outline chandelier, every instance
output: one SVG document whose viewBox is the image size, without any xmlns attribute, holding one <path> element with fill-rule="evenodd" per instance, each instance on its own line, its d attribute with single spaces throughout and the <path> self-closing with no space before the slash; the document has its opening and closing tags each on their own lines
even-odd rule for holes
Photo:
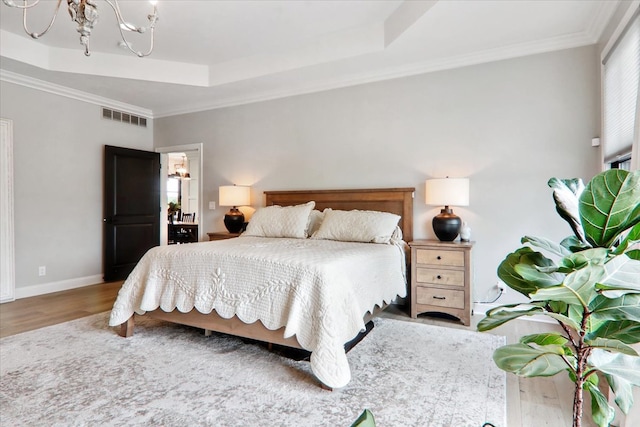
<svg viewBox="0 0 640 427">
<path fill-rule="evenodd" d="M 120 45 L 125 47 L 139 57 L 144 57 L 150 55 L 154 46 L 154 31 L 155 25 L 158 20 L 157 7 L 157 0 L 149 0 L 153 7 L 152 13 L 147 16 L 149 23 L 149 27 L 137 27 L 129 23 L 124 20 L 117 0 L 104 0 L 113 10 L 117 18 L 119 31 L 122 38 Z M 67 8 L 72 20 L 77 23 L 77 30 L 80 35 L 80 42 L 85 48 L 85 55 L 90 56 L 89 39 L 93 28 L 98 20 L 97 0 L 67 0 Z M 13 0 L 2 0 L 5 5 L 23 10 L 23 27 L 26 33 L 36 40 L 46 34 L 53 25 L 58 14 L 62 0 L 58 0 L 54 13 L 47 27 L 41 33 L 29 31 L 27 24 L 27 11 L 38 4 L 41 0 L 35 0 L 31 3 L 27 0 L 23 0 L 22 4 Z M 134 50 L 126 38 L 125 31 L 143 34 L 150 29 L 150 45 L 148 50 L 144 52 Z"/>
<path fill-rule="evenodd" d="M 186 160 L 186 156 L 182 156 L 182 163 L 178 164 L 177 163 L 174 165 L 175 169 L 174 173 L 169 175 L 170 178 L 175 178 L 189 180 L 191 179 L 190 173 L 187 170 L 185 166 Z"/>
</svg>

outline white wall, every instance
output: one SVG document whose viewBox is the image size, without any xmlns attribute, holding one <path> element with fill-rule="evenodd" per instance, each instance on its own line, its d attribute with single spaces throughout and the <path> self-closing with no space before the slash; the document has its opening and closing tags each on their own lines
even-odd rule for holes
<svg viewBox="0 0 640 427">
<path fill-rule="evenodd" d="M 102 281 L 103 154 L 105 144 L 148 150 L 153 150 L 152 122 L 147 129 L 102 119 L 100 106 L 9 83 L 1 82 L 0 117 L 13 119 L 14 147 L 15 247 L 16 251 L 16 296 L 20 297 L 94 283 Z M 38 266 L 46 266 L 46 276 L 38 276 Z"/>
<path fill-rule="evenodd" d="M 253 186 L 253 207 L 263 206 L 263 190 L 416 186 L 413 238 L 434 238 L 429 221 L 440 209 L 424 205 L 424 180 L 429 177 L 470 177 L 470 207 L 453 209 L 471 226 L 474 241 L 475 301 L 490 298 L 497 279 L 496 268 L 505 255 L 519 246 L 519 238 L 528 233 L 560 240 L 572 231 L 556 214 L 547 180 L 552 177 L 589 179 L 600 170 L 599 149 L 591 147 L 591 138 L 600 134 L 599 68 L 596 47 L 592 46 L 497 62 L 276 100 L 159 119 L 154 122 L 155 145 L 159 147 L 185 143 L 204 143 L 204 206 L 218 199 L 217 186 L 232 183 Z M 205 211 L 201 222 L 205 232 L 224 230 L 222 219 L 226 208 Z M 500 302 L 515 301 L 516 295 L 507 294 Z"/>
</svg>

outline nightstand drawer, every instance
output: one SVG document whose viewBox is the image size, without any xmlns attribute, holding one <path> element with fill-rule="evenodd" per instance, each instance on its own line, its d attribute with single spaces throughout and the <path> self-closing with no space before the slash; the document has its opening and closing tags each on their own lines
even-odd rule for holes
<svg viewBox="0 0 640 427">
<path fill-rule="evenodd" d="M 463 309 L 464 307 L 464 302 L 465 292 L 462 290 L 454 290 L 431 288 L 417 287 L 416 291 L 417 293 L 417 304 L 423 304 L 442 307 L 449 307 Z"/>
<path fill-rule="evenodd" d="M 441 265 L 459 267 L 464 267 L 464 252 L 460 251 L 430 250 L 432 249 L 416 249 L 416 259 L 418 264 Z"/>
<path fill-rule="evenodd" d="M 440 269 L 422 268 L 418 267 L 416 270 L 416 279 L 418 283 L 440 284 L 440 285 L 464 287 L 465 274 L 464 270 L 448 270 Z"/>
</svg>

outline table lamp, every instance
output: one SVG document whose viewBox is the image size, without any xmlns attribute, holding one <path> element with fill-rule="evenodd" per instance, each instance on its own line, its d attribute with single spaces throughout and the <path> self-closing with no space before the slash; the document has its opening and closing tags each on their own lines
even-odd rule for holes
<svg viewBox="0 0 640 427">
<path fill-rule="evenodd" d="M 438 215 L 433 218 L 432 222 L 433 230 L 440 241 L 453 241 L 459 234 L 462 222 L 460 218 L 454 214 L 450 206 L 469 206 L 469 180 L 466 178 L 450 178 L 427 179 L 425 183 L 425 204 L 430 205 L 445 206 Z"/>
<path fill-rule="evenodd" d="M 250 204 L 250 187 L 246 186 L 227 185 L 227 186 L 219 186 L 219 202 L 220 206 L 231 206 L 230 211 L 225 214 L 224 221 L 225 226 L 230 233 L 238 233 L 242 231 L 245 219 L 243 213 L 236 208 L 239 206 L 246 206 Z"/>
</svg>

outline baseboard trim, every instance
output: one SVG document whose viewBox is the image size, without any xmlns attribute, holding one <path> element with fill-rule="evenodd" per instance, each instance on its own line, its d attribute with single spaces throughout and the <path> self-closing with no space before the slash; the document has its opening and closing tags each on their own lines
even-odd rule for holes
<svg viewBox="0 0 640 427">
<path fill-rule="evenodd" d="M 15 298 L 18 299 L 41 295 L 78 288 L 101 283 L 103 282 L 103 278 L 102 274 L 77 278 L 24 287 L 16 287 L 15 292 Z"/>
</svg>

